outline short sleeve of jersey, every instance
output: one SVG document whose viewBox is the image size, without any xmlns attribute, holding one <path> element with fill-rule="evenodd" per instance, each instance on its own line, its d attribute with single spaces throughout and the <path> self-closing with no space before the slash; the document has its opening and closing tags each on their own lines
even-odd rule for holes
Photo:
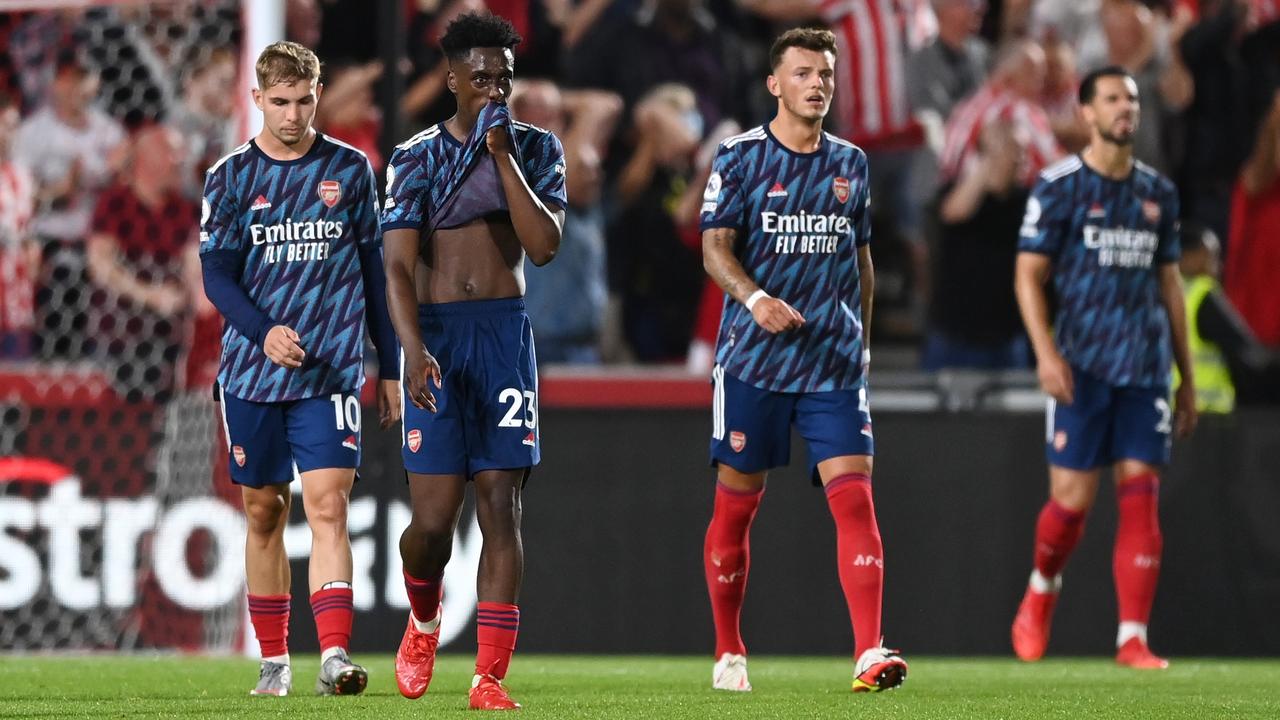
<svg viewBox="0 0 1280 720">
<path fill-rule="evenodd" d="M 855 214 L 854 218 L 855 236 L 855 243 L 858 248 L 869 245 L 871 238 L 871 202 L 868 163 L 866 156 L 860 153 L 856 166 L 862 172 L 854 174 L 864 179 L 859 195 L 855 200 Z"/>
<path fill-rule="evenodd" d="M 425 223 L 431 176 L 424 157 L 415 151 L 413 147 L 398 147 L 393 153 L 387 169 L 386 199 L 381 216 L 382 231 L 407 228 L 418 229 Z"/>
<path fill-rule="evenodd" d="M 566 168 L 563 148 L 559 139 L 552 132 L 544 132 L 538 141 L 534 152 L 526 155 L 524 171 L 528 182 L 535 195 L 544 202 L 553 205 L 560 210 L 567 207 L 565 179 Z"/>
<path fill-rule="evenodd" d="M 1164 196 L 1161 201 L 1161 215 L 1158 231 L 1159 236 L 1156 254 L 1156 264 L 1177 263 L 1181 258 L 1179 214 L 1180 208 L 1177 191 L 1170 183 L 1164 182 L 1162 186 Z"/>
<path fill-rule="evenodd" d="M 712 171 L 709 177 L 704 191 L 700 217 L 701 231 L 717 228 L 727 228 L 740 229 L 744 226 L 744 210 L 745 206 L 738 168 L 737 154 L 730 148 L 720 145 L 712 164 Z"/>
<path fill-rule="evenodd" d="M 234 176 L 230 168 L 231 162 L 224 162 L 206 173 L 204 189 L 201 204 L 200 227 L 200 246 L 199 250 L 201 254 L 221 250 L 242 251 L 243 233 L 239 232 L 237 226 L 239 195 L 234 192 L 233 181 Z"/>
<path fill-rule="evenodd" d="M 1063 245 L 1065 230 L 1063 219 L 1064 204 L 1060 198 L 1060 180 L 1057 184 L 1040 177 L 1029 196 L 1019 235 L 1018 250 L 1056 256 Z"/>
<path fill-rule="evenodd" d="M 367 244 L 378 244 L 381 239 L 381 234 L 379 220 L 379 203 L 376 185 L 376 181 L 371 164 L 365 159 L 365 173 L 359 189 L 359 201 L 352 214 L 352 220 L 356 234 L 357 242 L 362 245 Z"/>
</svg>

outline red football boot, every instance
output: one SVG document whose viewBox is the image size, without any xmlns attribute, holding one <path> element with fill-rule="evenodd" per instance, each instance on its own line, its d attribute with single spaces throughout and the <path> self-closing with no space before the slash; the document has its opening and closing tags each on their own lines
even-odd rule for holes
<svg viewBox="0 0 1280 720">
<path fill-rule="evenodd" d="M 1116 660 L 1117 664 L 1137 669 L 1166 669 L 1169 665 L 1168 661 L 1153 654 L 1146 643 L 1140 637 L 1131 637 L 1117 651 Z"/>
<path fill-rule="evenodd" d="M 1020 605 L 1012 627 L 1012 642 L 1015 653 L 1019 659 L 1029 662 L 1039 660 L 1045 653 L 1049 639 L 1052 616 L 1058 593 L 1041 593 L 1028 588 Z"/>
<path fill-rule="evenodd" d="M 417 631 L 411 612 L 409 620 L 395 659 L 395 676 L 400 693 L 406 698 L 415 699 L 421 697 L 427 690 L 432 678 L 435 658 L 439 642 L 440 633 L 438 621 L 434 631 L 429 633 Z M 437 620 L 441 617 L 438 613 Z"/>
<path fill-rule="evenodd" d="M 472 710 L 513 710 L 522 707 L 510 697 L 500 680 L 491 675 L 474 675 L 469 697 L 469 705 Z"/>
</svg>

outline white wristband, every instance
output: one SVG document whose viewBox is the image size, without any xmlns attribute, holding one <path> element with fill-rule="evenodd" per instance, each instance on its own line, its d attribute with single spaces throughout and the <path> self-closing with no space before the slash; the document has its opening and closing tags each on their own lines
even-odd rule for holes
<svg viewBox="0 0 1280 720">
<path fill-rule="evenodd" d="M 767 292 L 762 289 L 758 289 L 746 300 L 745 305 L 749 312 L 753 310 L 755 304 L 763 298 L 771 297 Z"/>
<path fill-rule="evenodd" d="M 871 361 L 871 354 L 869 348 L 863 350 L 862 355 L 862 364 L 864 367 L 869 365 Z"/>
</svg>

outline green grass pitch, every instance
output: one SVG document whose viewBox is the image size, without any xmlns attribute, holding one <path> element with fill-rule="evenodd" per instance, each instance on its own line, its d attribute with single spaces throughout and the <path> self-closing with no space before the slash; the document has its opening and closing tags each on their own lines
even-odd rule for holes
<svg viewBox="0 0 1280 720">
<path fill-rule="evenodd" d="M 869 720 L 916 719 L 1147 718 L 1280 718 L 1280 660 L 1175 659 L 1167 672 L 1141 672 L 1117 668 L 1109 658 L 1052 659 L 1029 665 L 998 658 L 910 658 L 910 676 L 903 688 L 873 696 L 849 693 L 850 663 L 841 658 L 752 657 L 750 669 L 754 691 L 743 695 L 710 691 L 710 658 L 638 656 L 517 656 L 508 683 L 514 697 L 525 705 L 521 718 L 733 718 L 865 718 Z M 429 693 L 417 702 L 397 695 L 390 656 L 357 656 L 370 669 L 370 684 L 364 696 L 350 698 L 314 697 L 310 694 L 318 664 L 316 656 L 295 656 L 295 695 L 285 698 L 249 698 L 246 693 L 256 679 L 256 663 L 246 659 L 189 657 L 180 655 L 75 657 L 17 655 L 0 657 L 0 718 L 324 718 L 330 720 L 467 717 L 466 695 L 471 673 L 470 656 L 443 655 Z"/>
</svg>

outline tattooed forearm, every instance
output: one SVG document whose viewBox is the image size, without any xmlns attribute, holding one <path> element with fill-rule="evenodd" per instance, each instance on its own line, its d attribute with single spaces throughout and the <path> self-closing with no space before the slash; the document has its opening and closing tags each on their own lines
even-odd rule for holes
<svg viewBox="0 0 1280 720">
<path fill-rule="evenodd" d="M 704 267 L 709 276 L 727 293 L 737 301 L 743 304 L 759 287 L 746 273 L 732 251 L 738 232 L 730 228 L 714 228 L 703 232 L 703 247 Z"/>
</svg>

